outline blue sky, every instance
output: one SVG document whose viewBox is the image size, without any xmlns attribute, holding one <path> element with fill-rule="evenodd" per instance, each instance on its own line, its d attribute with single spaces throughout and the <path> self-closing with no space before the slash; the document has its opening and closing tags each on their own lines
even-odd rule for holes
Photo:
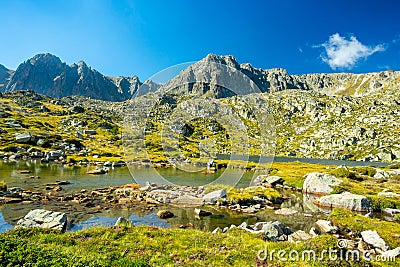
<svg viewBox="0 0 400 267">
<path fill-rule="evenodd" d="M 15 70 L 18 64 L 38 53 L 47 52 L 53 53 L 69 64 L 82 60 L 92 67 L 107 75 L 137 75 L 143 80 L 166 68 L 179 63 L 198 60 L 210 53 L 223 55 L 230 54 L 236 56 L 241 63 L 249 62 L 255 67 L 266 68 L 279 67 L 286 68 L 291 74 L 322 72 L 340 72 L 345 71 L 358 73 L 389 69 L 400 70 L 400 1 L 349 1 L 306 1 L 284 0 L 250 1 L 176 1 L 126 0 L 114 1 L 92 0 L 5 1 L 0 0 L 1 39 L 0 46 L 0 63 Z"/>
</svg>

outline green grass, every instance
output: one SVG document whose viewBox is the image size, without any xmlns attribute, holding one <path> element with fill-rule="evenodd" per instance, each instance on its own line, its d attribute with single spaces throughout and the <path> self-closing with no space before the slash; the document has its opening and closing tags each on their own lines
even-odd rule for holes
<svg viewBox="0 0 400 267">
<path fill-rule="evenodd" d="M 314 250 L 317 255 L 321 255 L 322 250 L 336 249 L 337 238 L 327 235 L 322 235 L 306 242 L 297 243 L 281 242 L 265 242 L 261 236 L 251 234 L 239 229 L 233 229 L 224 234 L 215 234 L 192 229 L 161 229 L 145 226 L 133 227 L 129 225 L 110 228 L 98 227 L 80 231 L 64 233 L 52 230 L 38 229 L 17 229 L 0 234 L 0 258 L 1 266 L 178 266 L 322 266 L 381 266 L 374 263 L 368 264 L 364 262 L 329 261 L 326 253 L 323 258 L 316 261 L 283 261 L 277 259 L 277 252 L 282 249 L 288 253 L 293 249 L 300 254 L 306 250 Z M 273 255 L 273 260 L 264 261 L 257 258 L 257 254 L 263 255 L 264 250 Z M 395 262 L 392 266 L 396 266 Z"/>
<path fill-rule="evenodd" d="M 400 246 L 400 224 L 395 222 L 389 222 L 374 218 L 368 218 L 359 214 L 355 214 L 350 211 L 342 209 L 334 209 L 330 216 L 330 217 L 335 225 L 341 228 L 347 228 L 358 234 L 366 230 L 376 230 L 379 234 L 386 242 L 390 247 L 392 249 Z"/>
</svg>

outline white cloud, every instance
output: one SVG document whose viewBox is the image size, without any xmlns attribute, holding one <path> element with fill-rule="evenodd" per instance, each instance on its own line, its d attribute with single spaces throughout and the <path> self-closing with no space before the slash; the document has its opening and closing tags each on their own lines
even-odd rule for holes
<svg viewBox="0 0 400 267">
<path fill-rule="evenodd" d="M 328 64 L 332 69 L 336 69 L 340 68 L 347 69 L 351 69 L 360 59 L 365 59 L 373 54 L 377 52 L 384 51 L 385 49 L 384 45 L 380 44 L 375 46 L 367 46 L 358 41 L 355 36 L 351 36 L 347 39 L 341 36 L 337 32 L 329 37 L 329 40 L 321 45 L 321 46 L 325 48 L 325 53 L 321 55 L 322 60 Z"/>
</svg>

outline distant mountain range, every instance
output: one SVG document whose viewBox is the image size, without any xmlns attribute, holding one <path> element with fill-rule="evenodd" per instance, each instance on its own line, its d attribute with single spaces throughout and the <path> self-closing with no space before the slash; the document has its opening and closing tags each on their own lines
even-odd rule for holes
<svg viewBox="0 0 400 267">
<path fill-rule="evenodd" d="M 360 74 L 345 73 L 290 75 L 285 69 L 277 68 L 264 70 L 252 67 L 249 63 L 239 64 L 234 56 L 221 56 L 209 54 L 205 58 L 190 66 L 160 88 L 167 88 L 178 87 L 183 94 L 193 90 L 198 90 L 202 93 L 212 92 L 216 97 L 227 97 L 236 94 L 217 85 L 194 84 L 193 81 L 200 80 L 204 77 L 212 77 L 211 80 L 218 84 L 221 72 L 217 69 L 206 68 L 211 62 L 229 66 L 224 78 L 231 77 L 236 70 L 247 75 L 257 86 L 261 92 L 272 92 L 292 89 L 313 90 L 328 94 L 361 96 L 386 88 L 400 88 L 400 71 L 386 71 L 374 73 Z M 33 90 L 37 93 L 55 97 L 62 97 L 76 95 L 110 101 L 125 101 L 135 95 L 140 87 L 141 93 L 158 90 L 161 86 L 151 81 L 141 82 L 137 76 L 127 77 L 120 76 L 116 77 L 106 76 L 91 68 L 83 61 L 70 65 L 65 64 L 56 56 L 47 53 L 37 55 L 19 65 L 16 71 L 9 70 L 0 64 L 0 91 L 15 90 Z M 229 69 L 234 70 L 231 74 Z"/>
</svg>

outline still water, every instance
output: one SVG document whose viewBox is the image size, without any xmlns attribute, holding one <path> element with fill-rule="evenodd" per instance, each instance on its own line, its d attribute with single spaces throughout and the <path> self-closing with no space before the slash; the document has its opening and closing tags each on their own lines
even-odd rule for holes
<svg viewBox="0 0 400 267">
<path fill-rule="evenodd" d="M 215 174 L 205 175 L 198 172 L 186 172 L 173 168 L 163 168 L 157 169 L 140 166 L 133 166 L 110 169 L 109 173 L 98 175 L 91 175 L 86 173 L 96 167 L 90 166 L 68 166 L 49 163 L 41 163 L 35 160 L 6 162 L 0 160 L 0 181 L 5 181 L 8 187 L 21 187 L 28 190 L 39 190 L 46 184 L 61 180 L 68 180 L 71 184 L 62 186 L 64 191 L 78 191 L 82 189 L 92 189 L 134 183 L 138 180 L 153 181 L 161 176 L 171 183 L 182 185 L 192 185 L 196 186 L 205 185 L 214 181 L 223 174 L 228 177 L 232 177 L 235 181 L 242 177 L 236 184 L 240 187 L 248 187 L 252 179 L 259 174 L 251 171 L 245 171 L 238 169 L 219 169 Z M 253 223 L 260 221 L 280 220 L 294 230 L 299 229 L 305 230 L 310 229 L 318 217 L 325 216 L 316 207 L 312 205 L 312 201 L 306 201 L 300 193 L 289 193 L 292 197 L 284 202 L 282 207 L 288 207 L 298 210 L 301 214 L 310 213 L 313 217 L 306 217 L 302 215 L 288 217 L 275 215 L 273 211 L 267 210 L 259 212 L 254 215 L 236 214 L 222 210 L 211 210 L 214 215 L 199 219 L 195 216 L 193 208 L 167 207 L 177 216 L 167 220 L 160 220 L 156 214 L 157 210 L 149 211 L 140 206 L 133 210 L 121 210 L 113 209 L 94 214 L 87 214 L 69 223 L 68 230 L 77 230 L 99 225 L 114 225 L 118 217 L 123 217 L 129 219 L 136 225 L 143 224 L 166 228 L 189 224 L 196 228 L 211 231 L 215 228 L 229 226 L 233 224 L 237 225 L 243 222 Z M 0 206 L 0 233 L 13 228 L 18 220 L 24 216 L 29 210 L 39 208 L 46 208 L 44 204 L 17 204 Z M 365 164 L 357 162 L 350 162 L 322 161 L 302 159 L 303 162 L 330 164 L 334 165 L 345 164 L 351 166 Z M 276 161 L 292 161 L 300 159 L 276 158 Z M 30 174 L 20 174 L 20 170 L 29 170 Z M 50 210 L 56 207 L 47 207 Z M 140 178 L 135 180 L 135 176 Z M 60 203 L 60 207 L 64 204 Z"/>
</svg>

